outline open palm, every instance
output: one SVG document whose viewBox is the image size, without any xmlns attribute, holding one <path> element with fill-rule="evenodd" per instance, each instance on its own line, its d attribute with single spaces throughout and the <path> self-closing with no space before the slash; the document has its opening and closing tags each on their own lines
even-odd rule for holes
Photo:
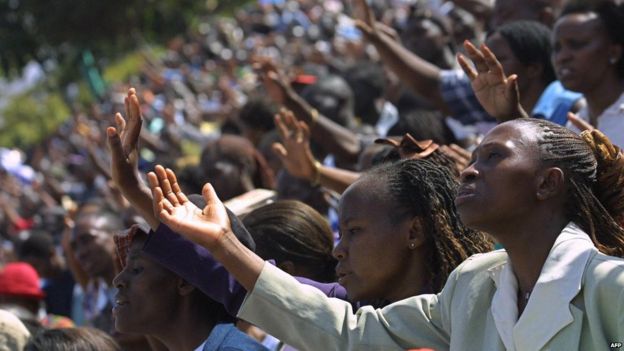
<svg viewBox="0 0 624 351">
<path fill-rule="evenodd" d="M 458 57 L 458 62 L 471 81 L 472 88 L 477 98 L 487 113 L 496 118 L 499 123 L 519 117 L 517 112 L 521 110 L 517 78 L 515 74 L 506 77 L 502 66 L 494 54 L 483 44 L 479 50 L 467 40 L 464 44 L 466 52 L 474 64 L 475 68 L 471 67 L 466 58 L 460 54 Z"/>
<path fill-rule="evenodd" d="M 193 204 L 180 189 L 174 173 L 169 169 L 165 170 L 162 166 L 156 166 L 155 171 L 148 174 L 148 180 L 152 191 L 155 215 L 165 224 L 179 234 L 196 243 L 209 249 L 214 246 L 224 234 L 231 230 L 229 219 L 224 205 L 218 198 L 210 183 L 205 185 L 202 193 L 207 205 L 202 209 Z"/>
</svg>

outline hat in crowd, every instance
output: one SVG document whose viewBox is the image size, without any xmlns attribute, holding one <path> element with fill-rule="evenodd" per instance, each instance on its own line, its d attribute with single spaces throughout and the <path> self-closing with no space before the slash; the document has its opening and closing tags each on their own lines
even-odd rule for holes
<svg viewBox="0 0 624 351">
<path fill-rule="evenodd" d="M 39 276 L 35 269 L 30 264 L 23 262 L 13 262 L 7 264 L 0 272 L 0 295 L 7 295 L 19 297 L 24 297 L 36 299 L 43 299 L 45 294 L 40 287 L 40 281 Z"/>
<path fill-rule="evenodd" d="M 30 336 L 30 333 L 18 317 L 7 311 L 0 309 L 0 351 L 19 351 L 23 350 Z"/>
<path fill-rule="evenodd" d="M 146 235 L 150 233 L 150 229 L 146 225 L 136 224 L 129 229 L 123 232 L 114 235 L 114 240 L 120 265 L 121 267 L 125 267 L 127 255 L 130 249 L 132 242 L 137 235 Z M 231 224 L 232 231 L 240 242 L 252 251 L 255 251 L 255 243 L 252 237 L 237 216 L 230 210 L 226 206 L 226 210 Z M 192 194 L 188 196 L 189 200 L 198 207 L 203 209 L 206 205 L 204 198 L 198 194 Z"/>
</svg>

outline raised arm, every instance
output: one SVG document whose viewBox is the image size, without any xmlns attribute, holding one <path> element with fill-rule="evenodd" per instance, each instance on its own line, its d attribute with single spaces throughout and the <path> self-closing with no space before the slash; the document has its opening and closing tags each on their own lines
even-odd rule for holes
<svg viewBox="0 0 624 351">
<path fill-rule="evenodd" d="M 311 106 L 298 94 L 294 90 L 275 66 L 272 62 L 265 60 L 259 60 L 255 65 L 259 72 L 264 85 L 271 98 L 277 103 L 282 105 L 293 112 L 298 119 L 304 121 L 309 127 L 311 138 L 322 146 L 326 152 L 336 155 L 339 158 L 352 163 L 356 162 L 361 150 L 360 139 L 358 135 L 347 128 L 342 126 L 321 114 Z"/>
<path fill-rule="evenodd" d="M 281 139 L 281 143 L 274 143 L 273 149 L 280 159 L 285 169 L 292 175 L 298 178 L 304 179 L 315 185 L 321 185 L 336 192 L 341 193 L 361 175 L 358 173 L 324 166 L 315 159 L 310 148 L 309 140 L 310 134 L 308 126 L 305 122 L 296 120 L 292 112 L 287 110 L 283 110 L 275 117 L 275 123 Z"/>
<path fill-rule="evenodd" d="M 108 143 L 111 154 L 111 175 L 113 181 L 122 194 L 146 221 L 152 230 L 156 230 L 160 223 L 159 219 L 155 216 L 152 210 L 152 200 L 151 191 L 143 181 L 139 173 L 138 166 L 138 142 L 140 135 L 142 124 L 142 119 L 139 102 L 134 88 L 130 88 L 125 99 L 125 106 L 127 121 L 120 113 L 116 113 L 115 120 L 117 127 L 109 127 L 106 131 L 108 139 Z"/>
<path fill-rule="evenodd" d="M 440 88 L 440 75 L 442 70 L 435 65 L 430 63 L 407 49 L 385 31 L 380 29 L 380 24 L 375 21 L 372 11 L 368 5 L 366 0 L 355 0 L 354 5 L 358 8 L 357 13 L 361 14 L 355 23 L 370 43 L 375 46 L 384 64 L 388 66 L 401 80 L 405 84 L 417 94 L 425 98 L 443 112 L 449 115 L 450 111 L 442 96 Z"/>
<path fill-rule="evenodd" d="M 164 223 L 181 235 L 212 252 L 213 256 L 250 292 L 243 305 L 239 317 L 252 323 L 301 350 L 320 349 L 359 350 L 364 349 L 403 350 L 415 347 L 432 347 L 438 349 L 448 349 L 450 322 L 435 295 L 415 297 L 379 310 L 364 308 L 354 314 L 350 304 L 336 299 L 329 299 L 317 289 L 299 284 L 294 278 L 265 262 L 238 241 L 232 231 L 225 207 L 218 198 L 210 184 L 204 185 L 203 194 L 207 204 L 202 210 L 190 202 L 182 192 L 173 190 L 172 179 L 160 177 L 152 171 L 148 177 L 154 200 L 154 209 Z"/>
<path fill-rule="evenodd" d="M 489 48 L 483 44 L 478 50 L 470 41 L 465 41 L 464 46 L 467 53 L 474 64 L 475 68 L 472 67 L 464 56 L 460 54 L 458 56 L 458 62 L 466 74 L 470 79 L 473 90 L 477 98 L 485 110 L 500 123 L 514 119 L 528 117 L 520 103 L 520 95 L 517 80 L 517 76 L 513 74 L 507 77 L 499 61 Z"/>
</svg>

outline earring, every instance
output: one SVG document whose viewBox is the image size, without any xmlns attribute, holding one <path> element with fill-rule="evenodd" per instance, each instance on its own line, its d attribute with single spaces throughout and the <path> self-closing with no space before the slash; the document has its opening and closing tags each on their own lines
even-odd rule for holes
<svg viewBox="0 0 624 351">
<path fill-rule="evenodd" d="M 415 250 L 415 242 L 414 244 L 413 242 L 409 244 L 409 248 L 413 250 L 414 248 Z"/>
</svg>

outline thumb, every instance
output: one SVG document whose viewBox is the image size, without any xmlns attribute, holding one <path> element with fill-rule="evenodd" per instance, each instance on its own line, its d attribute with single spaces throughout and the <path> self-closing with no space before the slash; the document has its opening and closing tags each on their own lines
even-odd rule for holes
<svg viewBox="0 0 624 351">
<path fill-rule="evenodd" d="M 373 28 L 364 22 L 358 19 L 357 18 L 354 22 L 355 27 L 365 34 L 370 35 L 373 33 Z"/>
<path fill-rule="evenodd" d="M 594 127 L 590 124 L 576 115 L 576 114 L 569 112 L 567 118 L 568 116 L 568 121 L 577 128 L 582 131 L 588 130 L 590 131 L 594 129 Z"/>
<path fill-rule="evenodd" d="M 272 149 L 275 154 L 282 160 L 282 162 L 286 159 L 288 154 L 287 151 L 284 146 L 280 143 L 276 143 L 278 142 L 272 144 Z"/>
<path fill-rule="evenodd" d="M 518 81 L 517 82 L 518 77 L 516 74 L 512 74 L 507 78 L 508 82 L 508 87 L 507 85 L 508 93 L 510 98 L 514 104 L 518 103 L 520 100 L 520 94 L 519 90 Z"/>
<path fill-rule="evenodd" d="M 108 145 L 110 150 L 113 162 L 117 162 L 121 161 L 124 156 L 121 140 L 116 128 L 112 127 L 109 127 L 106 129 Z"/>
</svg>

